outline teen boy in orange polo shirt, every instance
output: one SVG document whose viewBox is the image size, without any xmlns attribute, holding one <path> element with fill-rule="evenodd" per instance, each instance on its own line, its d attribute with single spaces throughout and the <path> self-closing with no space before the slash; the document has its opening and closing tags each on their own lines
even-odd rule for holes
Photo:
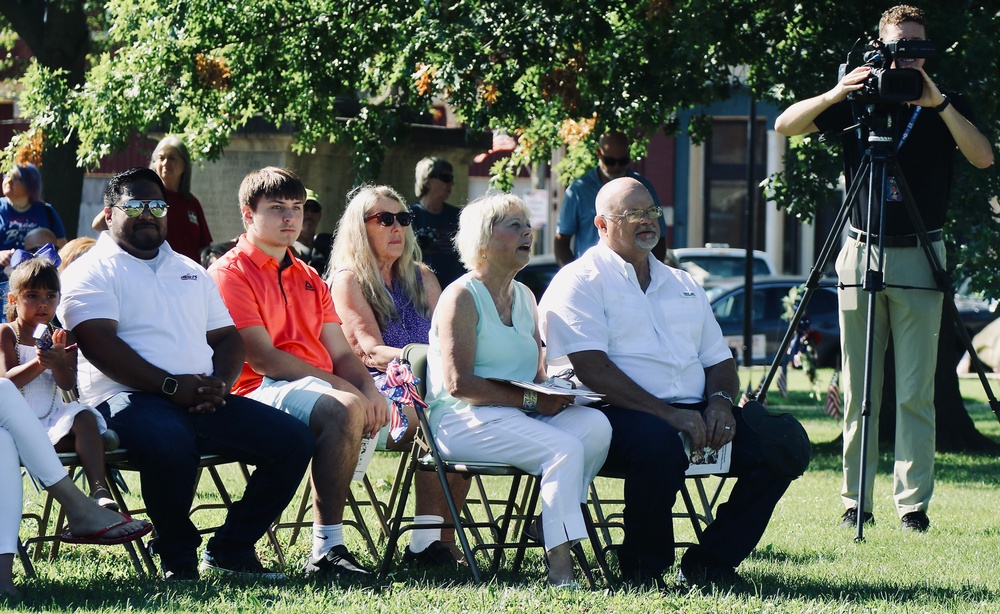
<svg viewBox="0 0 1000 614">
<path fill-rule="evenodd" d="M 342 534 L 343 510 L 363 435 L 375 436 L 388 419 L 388 406 L 361 361 L 356 357 L 345 338 L 328 289 L 316 271 L 295 257 L 291 250 L 302 228 L 305 188 L 299 179 L 287 169 L 268 167 L 247 174 L 239 189 L 240 212 L 246 233 L 239 238 L 236 247 L 213 264 L 210 270 L 246 346 L 246 362 L 232 392 L 278 407 L 309 425 L 317 440 L 312 466 L 314 516 L 312 553 L 305 566 L 305 572 L 356 575 L 371 573 L 357 562 L 345 546 Z"/>
</svg>

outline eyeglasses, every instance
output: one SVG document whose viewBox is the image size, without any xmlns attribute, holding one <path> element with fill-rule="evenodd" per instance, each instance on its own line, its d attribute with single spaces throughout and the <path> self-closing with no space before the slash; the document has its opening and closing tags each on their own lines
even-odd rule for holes
<svg viewBox="0 0 1000 614">
<path fill-rule="evenodd" d="M 430 178 L 434 179 L 438 179 L 443 182 L 450 183 L 454 182 L 455 178 L 454 174 L 446 173 L 442 173 L 437 175 L 431 175 Z"/>
<path fill-rule="evenodd" d="M 141 200 L 135 199 L 127 201 L 122 205 L 113 205 L 113 208 L 118 208 L 124 211 L 127 217 L 132 218 L 137 218 L 141 216 L 144 209 L 148 207 L 151 215 L 156 218 L 161 218 L 165 216 L 169 205 L 164 200 Z"/>
<path fill-rule="evenodd" d="M 369 215 L 364 218 L 365 222 L 377 219 L 380 225 L 387 227 L 391 227 L 396 220 L 403 227 L 409 226 L 413 220 L 413 215 L 411 212 L 403 211 L 395 214 L 382 211 L 384 212 L 374 213 Z"/>
<path fill-rule="evenodd" d="M 605 165 L 606 166 L 611 167 L 620 165 L 623 166 L 630 164 L 630 157 L 626 156 L 619 158 L 608 156 L 602 155 L 601 158 Z"/>
<path fill-rule="evenodd" d="M 648 216 L 651 220 L 656 219 L 662 216 L 662 208 L 658 206 L 654 206 L 644 210 L 631 210 L 623 214 L 605 214 L 600 216 L 605 218 L 624 219 L 631 223 L 636 223 L 642 220 L 644 216 Z"/>
</svg>

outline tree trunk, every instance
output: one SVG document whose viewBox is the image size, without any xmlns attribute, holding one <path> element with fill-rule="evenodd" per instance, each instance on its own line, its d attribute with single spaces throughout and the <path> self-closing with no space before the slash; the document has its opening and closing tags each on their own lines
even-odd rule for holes
<svg viewBox="0 0 1000 614">
<path fill-rule="evenodd" d="M 31 49 L 38 62 L 43 66 L 66 71 L 64 76 L 70 89 L 82 85 L 85 77 L 86 63 L 90 45 L 90 33 L 83 0 L 72 0 L 56 3 L 39 0 L 31 0 L 25 2 L 5 3 L 3 12 L 19 35 Z M 66 229 L 69 238 L 75 237 L 78 225 L 84 175 L 84 170 L 77 165 L 78 139 L 74 133 L 65 143 L 46 139 L 42 156 L 43 198 L 54 205 Z"/>
</svg>

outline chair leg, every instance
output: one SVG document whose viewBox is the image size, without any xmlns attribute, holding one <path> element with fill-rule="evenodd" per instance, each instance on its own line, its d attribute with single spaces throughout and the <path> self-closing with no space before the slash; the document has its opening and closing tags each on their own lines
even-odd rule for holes
<svg viewBox="0 0 1000 614">
<path fill-rule="evenodd" d="M 601 543 L 588 506 L 585 502 L 581 505 L 585 523 L 592 549 L 594 552 L 598 567 L 604 579 L 606 584 L 611 585 L 613 576 L 610 571 L 606 556 L 606 551 Z M 591 586 L 594 586 L 593 580 L 591 578 Z M 594 485 L 591 485 L 592 490 Z"/>
<path fill-rule="evenodd" d="M 23 543 L 18 539 L 17 546 L 17 553 L 18 557 L 21 562 L 27 577 L 33 578 L 37 575 L 27 551 Z"/>
<path fill-rule="evenodd" d="M 144 543 L 141 538 L 133 542 L 129 542 L 125 544 L 126 549 L 129 555 L 134 567 L 139 575 L 149 575 L 155 577 L 157 574 L 157 568 L 153 559 L 149 551 L 148 543 Z M 120 512 L 125 514 L 132 515 L 125 500 L 120 488 L 119 481 L 114 479 L 108 479 L 108 486 L 109 490 L 119 506 Z M 124 483 L 124 478 L 119 474 L 122 483 Z"/>
<path fill-rule="evenodd" d="M 455 533 L 458 538 L 473 577 L 477 583 L 482 583 L 482 576 L 475 558 L 475 553 L 470 546 L 461 518 L 453 497 L 447 480 L 447 476 L 437 452 L 436 448 L 432 448 L 436 466 L 436 470 L 442 487 L 452 520 L 455 526 Z"/>
<path fill-rule="evenodd" d="M 520 536 L 512 564 L 512 571 L 517 574 L 520 570 L 528 543 L 527 529 L 534 518 L 534 510 L 536 509 L 540 488 L 540 481 L 533 476 L 530 476 L 526 487 L 526 495 L 529 495 L 529 501 L 522 507 L 524 519 L 520 527 Z M 543 556 L 545 556 L 544 551 L 544 544 L 542 544 Z"/>
<path fill-rule="evenodd" d="M 700 516 L 694 505 L 693 501 L 685 483 L 680 489 L 680 493 L 682 497 L 689 518 L 695 533 L 696 539 L 699 543 L 702 538 L 702 529 L 700 520 Z"/>
<path fill-rule="evenodd" d="M 379 556 L 377 548 L 369 531 L 366 523 L 363 517 L 360 506 L 353 492 L 349 490 L 347 496 L 347 502 L 354 516 L 354 520 L 344 520 L 343 524 L 353 526 L 361 535 L 374 560 L 378 560 Z"/>
<path fill-rule="evenodd" d="M 387 577 L 397 549 L 399 538 L 402 532 L 402 523 L 409 494 L 417 467 L 417 450 L 414 450 L 405 456 L 409 459 L 401 481 L 398 486 L 398 500 L 395 504 L 395 511 L 389 522 L 389 529 L 386 544 L 386 548 L 379 571 L 379 578 L 383 580 Z"/>
<path fill-rule="evenodd" d="M 312 494 L 311 479 L 307 474 L 304 487 L 296 514 L 295 518 L 290 525 L 292 532 L 289 543 L 289 547 L 293 546 L 296 542 L 302 528 L 306 526 L 305 515 L 310 508 L 312 503 Z M 274 528 L 285 528 L 286 524 L 278 522 Z"/>
<path fill-rule="evenodd" d="M 33 558 L 36 562 L 41 560 L 44 543 L 44 538 L 48 529 L 49 524 L 51 517 L 54 499 L 50 493 L 46 490 L 45 497 L 45 502 L 43 508 L 41 519 L 39 522 L 39 531 L 38 535 L 39 539 L 35 545 Z"/>
</svg>

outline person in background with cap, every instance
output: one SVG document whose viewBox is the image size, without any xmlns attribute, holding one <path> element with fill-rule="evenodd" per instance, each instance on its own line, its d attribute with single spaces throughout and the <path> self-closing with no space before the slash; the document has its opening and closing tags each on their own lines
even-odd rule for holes
<svg viewBox="0 0 1000 614">
<path fill-rule="evenodd" d="M 689 547 L 681 563 L 681 575 L 689 582 L 735 582 L 740 579 L 735 570 L 761 539 L 776 504 L 790 483 L 791 476 L 778 474 L 763 458 L 756 434 L 746 426 L 741 409 L 733 406 L 740 387 L 735 363 L 702 287 L 686 271 L 670 268 L 650 255 L 661 236 L 656 220 L 662 212 L 641 182 L 627 176 L 610 182 L 597 193 L 595 222 L 600 242 L 555 275 L 539 305 L 540 328 L 550 362 L 567 356 L 583 386 L 605 395 L 602 410 L 614 429 L 609 453 L 602 472 L 625 476 L 625 538 L 618 555 L 622 574 L 632 582 L 662 584 L 662 575 L 673 565 L 675 547 L 670 513 L 689 463 L 678 433 L 691 437 L 691 449 L 719 448 L 733 441 L 731 475 L 738 478 L 727 503 L 722 505 L 697 546 Z"/>
<path fill-rule="evenodd" d="M 325 271 L 329 259 L 332 242 L 332 237 L 330 233 L 317 234 L 322 215 L 322 207 L 316 192 L 306 188 L 306 199 L 303 205 L 303 217 L 302 228 L 293 248 L 301 260 L 310 265 L 322 275 Z"/>
<path fill-rule="evenodd" d="M 571 184 L 566 190 L 561 209 L 554 242 L 555 255 L 560 266 L 564 266 L 579 257 L 598 242 L 598 234 L 593 222 L 595 213 L 595 200 L 602 186 L 617 178 L 630 177 L 639 181 L 647 188 L 656 206 L 661 205 L 652 185 L 644 177 L 629 169 L 630 159 L 630 142 L 622 132 L 609 132 L 601 136 L 596 153 L 597 166 Z M 666 255 L 666 221 L 661 217 L 658 221 L 661 239 L 652 250 L 653 255 L 662 262 Z"/>
<path fill-rule="evenodd" d="M 412 206 L 413 220 L 412 226 L 420 248 L 423 262 L 433 270 L 443 288 L 465 273 L 458 253 L 453 243 L 453 239 L 458 231 L 460 208 L 444 202 L 451 194 L 455 180 L 453 168 L 450 162 L 440 157 L 426 157 L 418 162 L 415 172 L 415 193 L 419 201 Z"/>
</svg>

